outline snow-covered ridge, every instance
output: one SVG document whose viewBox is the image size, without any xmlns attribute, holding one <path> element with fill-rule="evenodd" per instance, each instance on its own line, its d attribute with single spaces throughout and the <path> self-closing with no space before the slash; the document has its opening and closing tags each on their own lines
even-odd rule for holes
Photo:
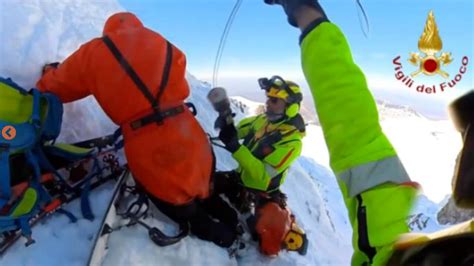
<svg viewBox="0 0 474 266">
<path fill-rule="evenodd" d="M 424 120 L 430 120 L 410 106 L 404 105 L 395 104 L 388 100 L 377 99 L 376 103 L 379 114 L 379 120 L 384 121 L 394 119 L 407 119 L 420 118 Z M 308 123 L 315 125 L 319 125 L 319 119 L 317 116 L 313 102 L 303 102 L 300 112 Z"/>
<path fill-rule="evenodd" d="M 411 107 L 407 106 L 403 106 L 391 103 L 389 101 L 383 100 L 376 100 L 379 113 L 379 118 L 382 122 L 383 121 L 387 119 L 400 118 L 418 117 L 425 118 L 424 116 L 423 116 L 414 109 Z"/>
</svg>

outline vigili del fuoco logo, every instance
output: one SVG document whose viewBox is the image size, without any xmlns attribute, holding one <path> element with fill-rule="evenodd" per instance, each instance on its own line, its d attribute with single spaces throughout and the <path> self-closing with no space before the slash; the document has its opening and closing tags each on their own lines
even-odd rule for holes
<svg viewBox="0 0 474 266">
<path fill-rule="evenodd" d="M 411 52 L 408 61 L 418 69 L 409 74 L 404 73 L 402 70 L 401 56 L 400 55 L 396 57 L 392 61 L 395 67 L 395 78 L 402 82 L 406 86 L 409 88 L 415 88 L 417 92 L 430 94 L 434 93 L 443 92 L 447 89 L 455 87 L 462 79 L 463 74 L 467 73 L 468 58 L 467 56 L 463 56 L 457 73 L 453 77 L 442 68 L 455 61 L 450 52 L 444 51 L 442 50 L 443 46 L 434 17 L 433 11 L 430 11 L 422 34 L 418 42 L 418 48 L 421 53 L 415 52 Z M 416 84 L 415 78 L 422 74 L 428 76 L 440 76 L 447 80 L 437 84 L 432 84 L 428 85 L 424 84 Z"/>
</svg>

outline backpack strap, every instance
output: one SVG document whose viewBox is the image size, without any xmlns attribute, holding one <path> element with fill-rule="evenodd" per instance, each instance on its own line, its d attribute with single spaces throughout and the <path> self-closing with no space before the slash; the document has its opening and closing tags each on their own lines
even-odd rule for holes
<svg viewBox="0 0 474 266">
<path fill-rule="evenodd" d="M 299 132 L 304 133 L 305 133 L 306 129 L 306 126 L 304 120 L 300 114 L 299 114 L 294 117 L 284 122 L 284 124 L 286 124 L 294 126 Z"/>
<path fill-rule="evenodd" d="M 174 116 L 184 111 L 183 106 L 180 106 L 161 111 L 159 104 L 160 99 L 166 88 L 168 83 L 173 53 L 172 45 L 167 40 L 166 53 L 166 61 L 163 70 L 161 82 L 158 89 L 156 97 L 153 96 L 151 92 L 137 74 L 113 42 L 108 36 L 104 36 L 102 39 L 120 65 L 132 80 L 145 97 L 150 103 L 153 109 L 153 113 L 136 120 L 130 124 L 131 128 L 135 130 L 151 123 L 155 122 L 160 125 L 162 124 L 164 119 L 168 117 Z"/>
<path fill-rule="evenodd" d="M 39 130 L 41 126 L 40 113 L 40 104 L 41 96 L 40 92 L 36 89 L 31 89 L 30 92 L 33 96 L 33 108 L 31 116 L 31 121 L 30 123 L 34 126 L 36 130 Z"/>
<path fill-rule="evenodd" d="M 6 204 L 7 204 L 10 199 L 11 195 L 10 173 L 9 164 L 9 144 L 4 143 L 0 143 L 0 208 L 1 208 Z"/>
</svg>

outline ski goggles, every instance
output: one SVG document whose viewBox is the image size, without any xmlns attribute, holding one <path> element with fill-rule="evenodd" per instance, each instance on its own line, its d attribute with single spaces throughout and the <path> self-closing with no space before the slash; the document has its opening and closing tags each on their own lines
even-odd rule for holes
<svg viewBox="0 0 474 266">
<path fill-rule="evenodd" d="M 268 100 L 273 104 L 277 104 L 279 100 L 281 100 L 279 97 L 267 96 Z"/>
<path fill-rule="evenodd" d="M 284 100 L 289 103 L 295 103 L 301 101 L 301 94 L 298 94 L 292 91 L 288 83 L 284 79 L 279 76 L 272 76 L 270 79 L 266 78 L 259 78 L 258 81 L 260 88 L 266 91 L 267 97 L 279 98 Z"/>
</svg>

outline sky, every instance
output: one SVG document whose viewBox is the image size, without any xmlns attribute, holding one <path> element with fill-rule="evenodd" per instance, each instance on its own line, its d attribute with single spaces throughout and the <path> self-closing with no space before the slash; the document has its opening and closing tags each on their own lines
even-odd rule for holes
<svg viewBox="0 0 474 266">
<path fill-rule="evenodd" d="M 361 1 L 369 18 L 369 32 L 367 38 L 361 29 L 360 12 L 354 0 L 320 1 L 330 20 L 338 25 L 345 34 L 351 47 L 355 61 L 362 69 L 368 78 L 369 85 L 376 97 L 402 104 L 410 105 L 423 111 L 439 114 L 447 103 L 467 90 L 473 88 L 474 43 L 473 39 L 474 17 L 474 0 L 427 0 L 411 1 L 407 0 Z M 263 95 L 257 86 L 256 78 L 277 74 L 297 82 L 307 90 L 300 65 L 299 30 L 288 25 L 281 7 L 265 5 L 261 0 L 244 0 L 231 27 L 223 53 L 216 84 L 228 88 L 230 95 L 243 95 L 256 100 L 257 95 Z M 159 32 L 186 53 L 188 61 L 188 71 L 200 79 L 212 83 L 213 70 L 218 45 L 228 17 L 236 1 L 226 0 L 118 0 L 123 8 L 138 15 L 147 27 Z M 395 78 L 393 59 L 400 54 L 404 73 L 409 74 L 415 71 L 418 67 L 408 64 L 409 52 L 419 52 L 417 45 L 430 10 L 433 10 L 435 18 L 443 44 L 442 52 L 451 52 L 454 60 L 451 64 L 442 68 L 451 75 L 447 80 L 439 76 L 431 77 L 417 77 L 416 84 L 430 86 L 449 81 L 458 73 L 463 56 L 468 56 L 468 71 L 454 89 L 436 94 L 417 93 L 415 87 L 408 88 Z M 433 105 L 431 109 L 426 105 Z"/>
</svg>

